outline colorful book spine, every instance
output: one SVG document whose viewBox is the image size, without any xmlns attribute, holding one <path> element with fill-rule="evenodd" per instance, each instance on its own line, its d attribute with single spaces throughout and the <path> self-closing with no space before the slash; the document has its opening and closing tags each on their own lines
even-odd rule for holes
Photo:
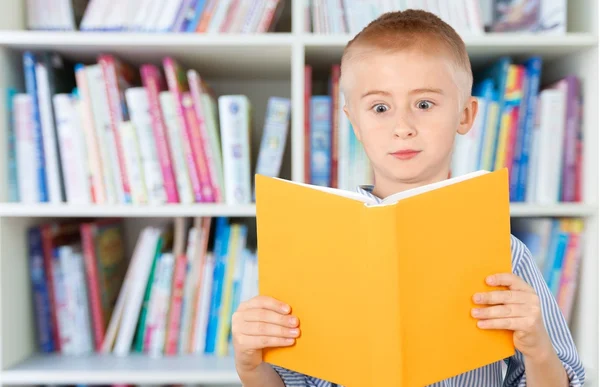
<svg viewBox="0 0 600 387">
<path fill-rule="evenodd" d="M 167 128 L 164 119 L 159 97 L 162 87 L 162 81 L 160 71 L 156 66 L 149 64 L 141 65 L 141 76 L 143 85 L 148 94 L 148 98 L 152 120 L 153 133 L 156 143 L 156 148 L 161 170 L 168 203 L 178 203 L 180 200 L 173 166 L 171 162 L 172 158 L 168 140 Z"/>
</svg>

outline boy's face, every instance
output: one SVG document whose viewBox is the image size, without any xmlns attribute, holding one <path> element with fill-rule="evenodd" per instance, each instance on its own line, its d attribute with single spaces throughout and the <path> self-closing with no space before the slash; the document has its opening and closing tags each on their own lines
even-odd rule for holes
<svg viewBox="0 0 600 387">
<path fill-rule="evenodd" d="M 344 108 L 358 138 L 362 143 L 374 169 L 377 184 L 384 183 L 388 185 L 420 185 L 447 177 L 456 133 L 466 134 L 471 127 L 477 108 L 475 99 L 471 97 L 461 107 L 461 90 L 457 85 L 458 78 L 451 61 L 438 52 L 426 53 L 416 49 L 388 53 L 376 52 L 353 59 L 344 70 L 347 100 Z"/>
</svg>

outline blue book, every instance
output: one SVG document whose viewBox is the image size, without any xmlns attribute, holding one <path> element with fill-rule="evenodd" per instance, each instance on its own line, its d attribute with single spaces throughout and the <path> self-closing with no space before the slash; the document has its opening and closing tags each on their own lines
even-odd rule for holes
<svg viewBox="0 0 600 387">
<path fill-rule="evenodd" d="M 220 217 L 216 219 L 215 233 L 214 256 L 215 262 L 213 272 L 213 279 L 212 290 L 207 328 L 206 334 L 205 349 L 206 354 L 215 354 L 217 334 L 220 321 L 219 317 L 221 306 L 224 279 L 226 270 L 230 231 L 230 227 L 226 218 Z"/>
<path fill-rule="evenodd" d="M 42 234 L 41 228 L 36 227 L 28 229 L 29 268 L 30 278 L 32 287 L 35 322 L 39 351 L 43 353 L 50 353 L 55 351 L 56 345 L 53 335 L 53 324 L 50 297 L 50 291 L 47 279 L 47 274 L 45 268 L 43 255 Z"/>
<path fill-rule="evenodd" d="M 36 62 L 36 58 L 32 51 L 26 51 L 23 55 L 23 64 L 24 68 L 26 92 L 32 97 L 32 113 L 33 133 L 36 146 L 36 163 L 38 175 L 39 197 L 39 202 L 48 202 L 49 198 L 45 165 L 45 156 L 38 98 L 37 97 L 37 86 L 35 70 Z"/>
<path fill-rule="evenodd" d="M 332 133 L 331 110 L 332 98 L 327 95 L 311 96 L 310 103 L 310 168 L 311 184 L 322 186 L 331 186 L 331 160 L 332 154 L 331 149 L 332 143 L 331 139 Z"/>
<path fill-rule="evenodd" d="M 526 80 L 526 87 L 523 102 L 522 110 L 525 118 L 521 121 L 515 145 L 515 157 L 513 165 L 513 174 L 516 178 L 514 197 L 516 202 L 524 202 L 526 198 L 526 193 L 527 179 L 529 172 L 530 158 L 537 105 L 537 98 L 539 94 L 542 64 L 542 57 L 536 56 L 529 59 L 525 62 Z M 511 197 L 513 197 L 512 186 L 512 178 L 511 181 Z"/>
</svg>

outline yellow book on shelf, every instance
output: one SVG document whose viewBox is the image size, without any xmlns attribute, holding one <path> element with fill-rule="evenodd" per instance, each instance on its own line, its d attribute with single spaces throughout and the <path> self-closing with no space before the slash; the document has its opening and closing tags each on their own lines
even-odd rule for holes
<svg viewBox="0 0 600 387">
<path fill-rule="evenodd" d="M 259 271 L 259 293 L 287 302 L 300 321 L 301 335 L 293 346 L 267 349 L 263 358 L 267 362 L 348 387 L 373 387 L 388 386 L 421 387 L 506 358 L 515 353 L 511 331 L 479 329 L 471 313 L 473 293 L 495 289 L 485 284 L 485 277 L 493 273 L 511 272 L 510 217 L 508 174 L 505 168 L 494 172 L 481 171 L 392 195 L 379 204 L 358 193 L 308 185 L 256 174 L 257 210 L 257 247 Z"/>
</svg>

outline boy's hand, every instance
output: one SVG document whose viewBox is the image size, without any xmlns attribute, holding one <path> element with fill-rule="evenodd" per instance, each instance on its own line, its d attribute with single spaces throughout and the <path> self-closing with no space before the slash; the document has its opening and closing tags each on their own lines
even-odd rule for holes
<svg viewBox="0 0 600 387">
<path fill-rule="evenodd" d="M 513 339 L 516 348 L 526 356 L 541 357 L 548 355 L 548 351 L 552 348 L 551 342 L 543 322 L 541 311 L 540 301 L 534 289 L 522 279 L 513 273 L 503 273 L 488 277 L 485 282 L 492 286 L 505 286 L 509 289 L 474 294 L 473 300 L 476 304 L 489 305 L 472 309 L 472 316 L 478 319 L 478 327 L 485 329 L 505 329 L 514 331 Z"/>
<path fill-rule="evenodd" d="M 237 310 L 232 317 L 232 339 L 234 347 L 236 366 L 240 372 L 250 372 L 256 369 L 262 362 L 262 349 L 269 347 L 280 347 L 292 345 L 299 334 L 298 319 L 290 314 L 290 307 L 281 301 L 265 296 L 257 296 L 240 304 Z"/>
</svg>

